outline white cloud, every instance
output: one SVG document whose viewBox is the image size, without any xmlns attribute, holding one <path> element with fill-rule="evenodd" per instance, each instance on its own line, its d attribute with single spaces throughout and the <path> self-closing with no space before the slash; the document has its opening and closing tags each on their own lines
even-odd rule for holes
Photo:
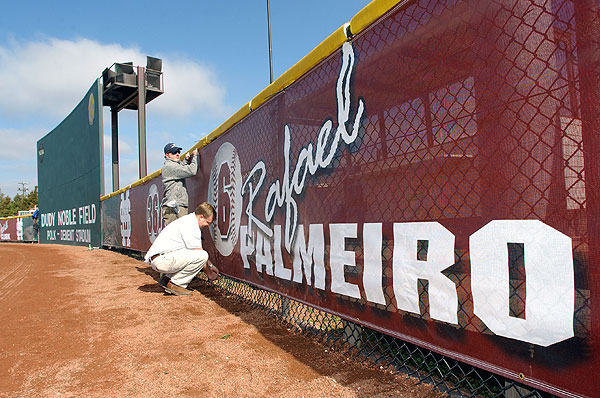
<svg viewBox="0 0 600 398">
<path fill-rule="evenodd" d="M 0 129 L 0 141 L 3 143 L 0 146 L 0 162 L 11 161 L 23 159 L 25 155 L 33 155 L 33 159 L 32 163 L 34 168 L 36 167 L 35 159 L 37 140 L 45 134 L 43 131 L 33 129 L 25 130 L 11 129 Z"/>
<path fill-rule="evenodd" d="M 81 99 L 95 78 L 101 75 L 103 69 L 115 62 L 126 62 L 131 61 L 136 65 L 145 66 L 146 58 L 139 48 L 126 48 L 116 44 L 105 44 L 86 39 L 66 40 L 51 38 L 40 42 L 22 42 L 14 40 L 4 47 L 0 45 L 0 92 L 11 94 L 0 96 L 0 111 L 7 114 L 24 116 L 38 114 L 65 117 Z M 163 65 L 165 93 L 151 104 L 153 112 L 179 116 L 185 116 L 200 113 L 216 117 L 226 116 L 231 110 L 224 103 L 225 90 L 212 70 L 196 62 L 163 56 Z"/>
<path fill-rule="evenodd" d="M 36 174 L 37 168 L 36 142 L 43 134 L 40 130 L 28 129 L 22 130 L 9 128 L 11 129 L 0 129 L 0 163 L 0 191 L 6 195 L 13 197 L 17 192 L 18 184 L 22 181 L 27 183 L 27 189 L 32 190 L 37 184 L 37 178 Z"/>
<path fill-rule="evenodd" d="M 224 106 L 225 89 L 219 85 L 217 77 L 213 70 L 190 61 L 182 60 L 172 60 L 166 59 L 163 63 L 164 94 L 151 105 L 153 111 L 179 116 L 187 116 L 199 111 L 218 117 L 228 116 L 232 108 Z"/>
</svg>

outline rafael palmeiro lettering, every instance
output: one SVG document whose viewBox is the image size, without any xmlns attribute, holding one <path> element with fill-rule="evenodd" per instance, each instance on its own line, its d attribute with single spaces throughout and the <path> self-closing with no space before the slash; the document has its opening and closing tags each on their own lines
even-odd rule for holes
<svg viewBox="0 0 600 398">
<path fill-rule="evenodd" d="M 346 280 L 345 272 L 356 265 L 356 253 L 346 248 L 346 239 L 359 237 L 359 223 L 303 224 L 296 199 L 305 192 L 307 177 L 317 178 L 321 169 L 334 167 L 333 160 L 343 146 L 355 144 L 361 133 L 361 123 L 366 114 L 368 98 L 353 99 L 351 80 L 355 65 L 354 50 L 349 42 L 342 46 L 342 61 L 336 87 L 337 114 L 335 123 L 330 119 L 325 120 L 313 140 L 303 144 L 292 166 L 291 139 L 292 133 L 289 124 L 284 126 L 282 151 L 283 165 L 280 176 L 273 181 L 265 181 L 269 171 L 264 161 L 257 160 L 243 181 L 238 151 L 230 142 L 223 142 L 216 155 L 211 169 L 208 199 L 217 209 L 218 218 L 210 230 L 217 249 L 224 256 L 230 256 L 238 243 L 244 267 L 270 277 L 335 293 L 343 297 L 365 300 L 375 304 L 387 305 L 383 282 L 383 223 L 393 223 L 392 285 L 394 301 L 399 311 L 420 314 L 417 283 L 419 279 L 428 281 L 429 313 L 432 319 L 458 327 L 458 297 L 455 283 L 441 272 L 455 263 L 455 235 L 438 222 L 395 222 L 391 220 L 362 224 L 362 288 Z M 571 238 L 538 220 L 493 220 L 469 237 L 469 248 L 473 312 L 494 334 L 547 347 L 573 336 L 574 284 L 572 245 Z M 509 316 L 509 276 L 507 246 L 510 242 L 523 244 L 527 290 L 524 319 Z M 428 241 L 427 260 L 417 258 L 417 241 Z M 273 223 L 276 212 L 283 214 L 283 225 Z M 265 195 L 264 208 L 256 207 L 258 195 Z M 284 263 L 284 250 L 289 254 L 292 264 Z M 330 285 L 326 285 L 326 271 L 330 272 Z M 242 214 L 246 215 L 247 225 L 241 225 Z"/>
</svg>

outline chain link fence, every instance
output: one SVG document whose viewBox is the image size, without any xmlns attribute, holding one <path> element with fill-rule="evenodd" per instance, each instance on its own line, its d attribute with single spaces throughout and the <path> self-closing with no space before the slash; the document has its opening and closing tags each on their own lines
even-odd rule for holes
<svg viewBox="0 0 600 398">
<path fill-rule="evenodd" d="M 335 350 L 345 352 L 355 360 L 370 366 L 377 366 L 415 377 L 421 382 L 432 384 L 436 389 L 450 396 L 471 397 L 505 397 L 509 398 L 548 397 L 552 395 L 536 390 L 500 376 L 450 358 L 394 337 L 379 332 L 283 296 L 228 277 L 221 277 L 217 283 L 213 284 L 221 293 L 246 303 L 283 323 L 293 331 L 310 336 L 320 343 Z M 204 283 L 210 283 L 204 278 Z"/>
</svg>

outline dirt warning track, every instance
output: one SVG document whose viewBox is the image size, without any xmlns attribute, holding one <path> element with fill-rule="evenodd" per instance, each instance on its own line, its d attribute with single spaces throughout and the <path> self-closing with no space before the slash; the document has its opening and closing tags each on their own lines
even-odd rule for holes
<svg viewBox="0 0 600 398">
<path fill-rule="evenodd" d="M 245 304 L 226 297 L 205 283 L 197 282 L 190 287 L 195 290 L 191 297 L 166 296 L 156 283 L 157 274 L 141 261 L 110 251 L 66 246 L 0 243 L 0 314 L 0 397 L 103 397 L 107 396 L 170 397 L 274 396 L 279 397 L 439 397 L 430 386 L 415 385 L 415 380 L 362 366 L 302 336 L 294 335 L 279 323 Z"/>
</svg>

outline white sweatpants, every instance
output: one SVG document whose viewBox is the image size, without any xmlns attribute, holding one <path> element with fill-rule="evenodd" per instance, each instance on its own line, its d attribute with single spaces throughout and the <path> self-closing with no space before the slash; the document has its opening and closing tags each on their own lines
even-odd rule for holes
<svg viewBox="0 0 600 398">
<path fill-rule="evenodd" d="M 201 271 L 208 260 L 208 253 L 200 249 L 182 249 L 172 252 L 166 253 L 155 258 L 150 264 L 153 269 L 164 274 L 171 279 L 171 282 L 179 286 L 186 288 L 193 278 Z"/>
</svg>

